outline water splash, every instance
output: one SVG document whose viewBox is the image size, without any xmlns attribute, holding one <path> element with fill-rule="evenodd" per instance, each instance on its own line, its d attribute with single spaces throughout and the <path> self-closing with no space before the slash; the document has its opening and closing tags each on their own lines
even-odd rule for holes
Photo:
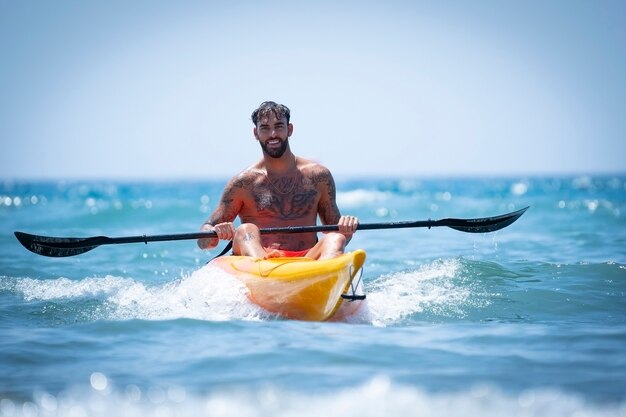
<svg viewBox="0 0 626 417">
<path fill-rule="evenodd" d="M 429 264 L 422 265 L 419 269 L 382 276 L 366 286 L 368 293 L 369 309 L 373 324 L 381 326 L 398 324 L 420 313 L 427 313 L 431 315 L 462 317 L 466 314 L 463 309 L 470 299 L 471 289 L 468 285 L 464 285 L 463 276 L 463 263 L 457 259 L 439 260 Z"/>
<path fill-rule="evenodd" d="M 134 279 L 109 276 L 73 280 L 65 278 L 46 280 L 27 278 L 8 279 L 3 277 L 0 282 L 0 290 L 7 290 L 21 296 L 28 303 L 40 302 L 70 305 L 77 317 L 88 320 L 125 320 L 129 319 L 166 320 L 181 318 L 189 318 L 214 321 L 237 320 L 259 320 L 273 317 L 248 301 L 245 286 L 222 271 L 211 266 L 206 266 L 188 275 L 161 285 L 151 285 Z"/>
</svg>

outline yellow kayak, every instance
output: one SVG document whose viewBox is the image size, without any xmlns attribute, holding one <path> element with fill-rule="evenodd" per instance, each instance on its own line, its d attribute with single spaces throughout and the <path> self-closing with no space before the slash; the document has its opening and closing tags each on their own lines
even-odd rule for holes
<svg viewBox="0 0 626 417">
<path fill-rule="evenodd" d="M 325 321 L 336 317 L 344 299 L 341 294 L 352 295 L 351 283 L 359 273 L 365 261 L 366 253 L 362 250 L 356 250 L 332 259 L 318 260 L 307 258 L 283 258 L 261 259 L 244 256 L 222 256 L 211 261 L 211 265 L 217 266 L 242 281 L 247 287 L 251 301 L 268 311 L 290 319 L 312 321 Z M 357 310 L 361 301 L 344 302 L 350 305 L 342 309 L 342 315 L 350 314 Z"/>
</svg>

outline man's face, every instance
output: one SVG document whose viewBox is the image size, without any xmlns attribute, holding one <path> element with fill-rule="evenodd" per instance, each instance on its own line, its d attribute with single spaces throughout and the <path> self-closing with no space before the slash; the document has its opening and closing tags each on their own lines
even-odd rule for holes
<svg viewBox="0 0 626 417">
<path fill-rule="evenodd" d="M 284 153 L 288 147 L 288 139 L 291 134 L 293 126 L 287 122 L 286 117 L 278 119 L 274 113 L 270 111 L 269 115 L 262 116 L 259 120 L 257 125 L 254 129 L 254 134 L 260 145 L 264 153 L 274 158 L 280 158 Z"/>
</svg>

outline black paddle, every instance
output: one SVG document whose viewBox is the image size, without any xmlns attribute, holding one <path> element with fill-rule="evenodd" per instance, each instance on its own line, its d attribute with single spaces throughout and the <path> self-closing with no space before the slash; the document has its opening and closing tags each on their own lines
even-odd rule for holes
<svg viewBox="0 0 626 417">
<path fill-rule="evenodd" d="M 216 237 L 215 232 L 197 232 L 193 233 L 143 236 L 115 237 L 98 236 L 86 238 L 38 236 L 21 232 L 15 232 L 15 236 L 25 248 L 36 254 L 51 257 L 65 257 L 77 255 L 87 252 L 101 245 L 148 242 L 185 240 Z M 452 218 L 437 220 L 411 221 L 380 223 L 359 224 L 356 230 L 390 229 L 395 228 L 438 227 L 443 226 L 468 233 L 485 233 L 499 230 L 515 222 L 529 207 L 510 213 L 492 217 L 469 219 L 456 219 Z M 259 231 L 264 234 L 279 233 L 324 232 L 338 230 L 338 225 L 314 225 L 312 226 L 296 226 L 265 228 Z"/>
</svg>

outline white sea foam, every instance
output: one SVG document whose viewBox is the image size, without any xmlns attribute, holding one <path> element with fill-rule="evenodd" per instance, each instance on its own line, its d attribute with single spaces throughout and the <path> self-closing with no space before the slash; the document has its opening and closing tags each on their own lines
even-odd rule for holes
<svg viewBox="0 0 626 417">
<path fill-rule="evenodd" d="M 239 319 L 255 320 L 270 316 L 247 300 L 246 290 L 243 284 L 227 274 L 211 266 L 206 266 L 179 280 L 156 287 L 147 287 L 143 285 L 137 285 L 113 295 L 107 301 L 115 308 L 115 318 L 131 318 L 154 319 L 158 320 L 180 318 L 190 318 L 217 321 Z"/>
<path fill-rule="evenodd" d="M 21 293 L 26 301 L 70 301 L 92 299 L 101 301 L 101 308 L 98 308 L 94 319 L 131 319 L 164 320 L 180 318 L 190 318 L 217 321 L 242 319 L 247 320 L 255 320 L 272 317 L 248 301 L 244 285 L 216 267 L 206 266 L 188 276 L 160 285 L 151 285 L 129 278 L 114 277 L 86 278 L 79 280 L 61 278 L 50 280 L 42 280 L 27 278 L 15 279 L 10 289 L 17 293 Z"/>
<path fill-rule="evenodd" d="M 413 314 L 428 311 L 436 314 L 462 316 L 464 312 L 460 309 L 467 301 L 470 296 L 470 288 L 464 285 L 459 285 L 455 279 L 459 276 L 461 268 L 461 262 L 453 259 L 422 265 L 419 269 L 382 276 L 367 286 L 370 316 L 373 324 L 382 326 L 393 324 Z"/>
<path fill-rule="evenodd" d="M 69 299 L 83 298 L 88 297 L 92 298 L 108 296 L 133 285 L 134 281 L 130 279 L 108 276 L 103 278 L 87 278 L 80 280 L 71 280 L 67 278 L 61 278 L 50 280 L 41 280 L 29 278 L 15 279 L 13 287 L 14 291 L 22 293 L 26 301 L 43 301 Z"/>
<path fill-rule="evenodd" d="M 121 389 L 99 390 L 89 386 L 71 389 L 56 396 L 46 393 L 36 393 L 32 401 L 20 402 L 7 399 L 0 399 L 0 417 L 49 416 L 184 416 L 244 416 L 249 417 L 272 416 L 278 417 L 285 416 L 314 417 L 340 415 L 344 417 L 445 416 L 500 416 L 504 415 L 546 417 L 576 416 L 597 417 L 626 417 L 626 402 L 600 405 L 588 402 L 581 396 L 551 389 L 534 389 L 513 393 L 506 393 L 493 386 L 477 385 L 460 392 L 445 392 L 431 393 L 415 387 L 395 384 L 388 377 L 380 375 L 373 378 L 362 385 L 338 389 L 321 394 L 294 392 L 272 386 L 255 390 L 249 389 L 210 392 L 205 394 L 188 393 L 183 387 L 153 387 L 143 390 L 134 385 Z"/>
</svg>

